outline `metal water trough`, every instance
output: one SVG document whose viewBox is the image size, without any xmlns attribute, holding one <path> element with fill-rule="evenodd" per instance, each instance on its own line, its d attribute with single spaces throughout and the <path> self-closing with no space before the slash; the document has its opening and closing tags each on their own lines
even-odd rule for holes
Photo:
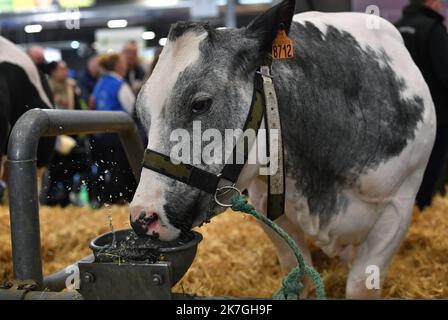
<svg viewBox="0 0 448 320">
<path fill-rule="evenodd" d="M 46 110 L 34 109 L 23 115 L 12 130 L 8 150 L 9 195 L 13 262 L 13 267 L 15 282 L 0 288 L 0 299 L 13 299 L 17 300 L 30 299 L 163 299 L 189 298 L 185 296 L 173 295 L 170 290 L 189 268 L 195 256 L 198 243 L 203 239 L 197 233 L 192 241 L 181 248 L 171 248 L 164 255 L 168 257 L 163 262 L 151 263 L 121 263 L 101 262 L 92 255 L 76 263 L 80 272 L 80 287 L 78 292 L 59 292 L 65 289 L 67 276 L 66 268 L 44 279 L 42 269 L 37 182 L 37 165 L 36 154 L 40 138 L 64 135 L 107 133 L 118 133 L 138 183 L 141 171 L 141 164 L 144 148 L 133 120 L 130 116 L 122 112 L 68 111 Z M 106 234 L 95 240 L 91 247 L 95 247 L 111 235 Z M 118 232 L 118 237 L 127 233 Z"/>
</svg>

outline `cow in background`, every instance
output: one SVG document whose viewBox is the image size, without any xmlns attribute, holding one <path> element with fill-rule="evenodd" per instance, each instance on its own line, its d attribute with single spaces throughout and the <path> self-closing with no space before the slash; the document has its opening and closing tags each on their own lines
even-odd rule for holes
<svg viewBox="0 0 448 320">
<path fill-rule="evenodd" d="M 39 72 L 36 66 L 30 58 L 10 41 L 0 36 L 0 166 L 1 168 L 0 179 L 5 175 L 4 168 L 8 141 L 11 130 L 19 118 L 28 111 L 35 108 L 47 109 L 53 107 L 52 96 L 43 74 Z M 55 143 L 55 138 L 42 138 L 39 144 L 38 153 L 38 166 L 41 167 L 48 165 L 52 157 Z"/>
</svg>

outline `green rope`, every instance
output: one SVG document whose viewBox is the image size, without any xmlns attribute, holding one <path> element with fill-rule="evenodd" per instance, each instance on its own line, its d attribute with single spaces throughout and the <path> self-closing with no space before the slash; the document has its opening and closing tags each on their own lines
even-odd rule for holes
<svg viewBox="0 0 448 320">
<path fill-rule="evenodd" d="M 232 210 L 236 212 L 242 212 L 253 216 L 272 229 L 286 242 L 293 251 L 298 261 L 298 266 L 291 271 L 283 280 L 281 289 L 272 296 L 274 300 L 300 300 L 300 293 L 303 288 L 303 284 L 302 283 L 305 275 L 309 277 L 313 283 L 316 289 L 316 294 L 318 299 L 325 299 L 325 291 L 323 283 L 319 274 L 314 268 L 306 265 L 302 253 L 295 242 L 283 229 L 263 215 L 256 211 L 254 207 L 248 203 L 246 196 L 239 196 L 232 199 Z"/>
</svg>

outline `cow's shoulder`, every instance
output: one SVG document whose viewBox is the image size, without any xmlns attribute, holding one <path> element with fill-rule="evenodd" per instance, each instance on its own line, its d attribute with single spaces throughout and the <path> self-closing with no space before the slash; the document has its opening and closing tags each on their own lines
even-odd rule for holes
<svg viewBox="0 0 448 320">
<path fill-rule="evenodd" d="M 302 25 L 311 24 L 318 28 L 324 36 L 329 28 L 333 28 L 351 35 L 364 47 L 368 46 L 373 47 L 376 45 L 380 45 L 386 39 L 399 42 L 400 44 L 404 43 L 401 34 L 393 24 L 383 18 L 363 13 L 352 12 L 326 13 L 314 11 L 295 15 L 293 21 Z"/>
</svg>

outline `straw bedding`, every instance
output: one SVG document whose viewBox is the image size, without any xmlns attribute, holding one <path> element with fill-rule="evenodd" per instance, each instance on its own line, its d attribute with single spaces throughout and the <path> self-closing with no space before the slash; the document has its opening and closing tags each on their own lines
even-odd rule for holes
<svg viewBox="0 0 448 320">
<path fill-rule="evenodd" d="M 193 265 L 182 281 L 176 286 L 175 291 L 199 295 L 212 296 L 269 297 L 280 287 L 282 276 L 274 248 L 259 226 L 252 218 L 238 214 L 227 212 L 199 230 L 204 236 L 204 241 L 200 244 L 197 256 Z M 438 197 L 431 208 L 425 211 L 424 216 L 415 211 L 414 222 L 399 252 L 395 257 L 385 284 L 384 298 L 448 298 L 448 198 Z M 88 244 L 90 240 L 102 233 L 109 231 L 109 215 L 112 215 L 115 229 L 128 228 L 128 207 L 112 207 L 97 211 L 75 208 L 41 208 L 42 255 L 44 262 L 44 271 L 46 275 L 58 270 L 89 254 Z M 328 297 L 335 298 L 343 298 L 347 271 L 347 267 L 336 259 L 329 259 L 314 246 L 312 252 L 315 265 L 321 273 L 325 283 Z M 8 211 L 4 205 L 0 210 L 0 280 L 11 278 L 12 273 L 10 235 Z"/>
</svg>

